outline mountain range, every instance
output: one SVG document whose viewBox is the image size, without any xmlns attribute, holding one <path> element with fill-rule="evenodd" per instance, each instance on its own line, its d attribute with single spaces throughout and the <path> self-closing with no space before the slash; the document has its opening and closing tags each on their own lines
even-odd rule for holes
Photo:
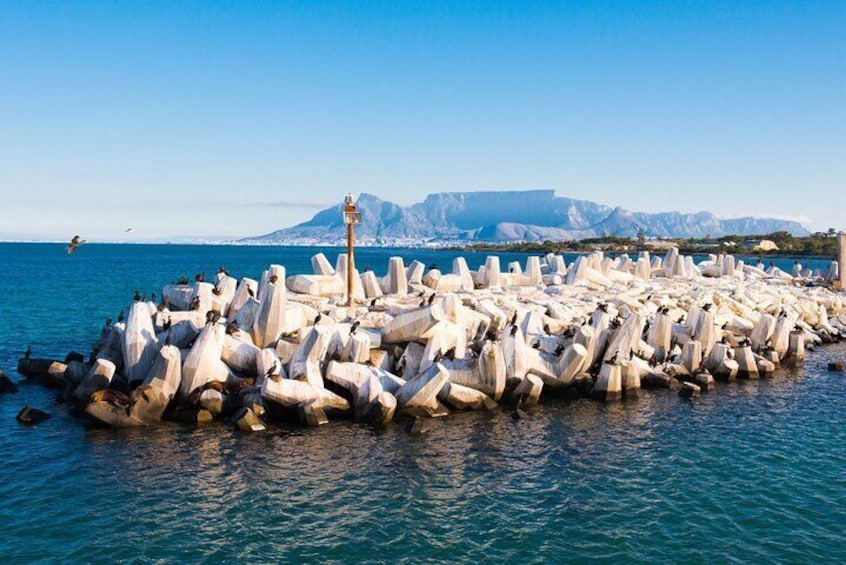
<svg viewBox="0 0 846 565">
<path fill-rule="evenodd" d="M 428 245 L 483 242 L 570 240 L 609 235 L 635 237 L 641 232 L 648 237 L 666 238 L 761 234 L 784 230 L 796 235 L 808 235 L 808 230 L 796 221 L 762 217 L 720 218 L 709 212 L 688 213 L 674 212 L 650 213 L 634 212 L 593 202 L 557 196 L 553 190 L 431 193 L 423 202 L 404 207 L 370 194 L 362 193 L 356 202 L 363 220 L 356 227 L 356 241 L 361 245 Z M 346 232 L 341 213 L 342 203 L 319 212 L 309 221 L 264 235 L 243 239 L 240 243 L 299 245 L 336 245 L 345 243 Z"/>
</svg>

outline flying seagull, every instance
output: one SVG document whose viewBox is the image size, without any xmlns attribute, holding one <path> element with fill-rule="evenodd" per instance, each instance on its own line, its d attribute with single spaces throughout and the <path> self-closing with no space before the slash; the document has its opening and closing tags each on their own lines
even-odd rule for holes
<svg viewBox="0 0 846 565">
<path fill-rule="evenodd" d="M 87 242 L 87 240 L 81 239 L 79 235 L 75 235 L 70 242 L 67 247 L 67 253 L 72 254 L 76 249 L 82 245 Z"/>
</svg>

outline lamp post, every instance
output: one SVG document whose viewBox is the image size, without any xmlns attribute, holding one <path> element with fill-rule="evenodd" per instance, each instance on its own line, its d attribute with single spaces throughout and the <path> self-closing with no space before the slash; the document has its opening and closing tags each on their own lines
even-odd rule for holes
<svg viewBox="0 0 846 565">
<path fill-rule="evenodd" d="M 361 214 L 357 210 L 354 201 L 352 193 L 348 193 L 345 198 L 345 203 L 342 214 L 344 222 L 347 227 L 347 248 L 347 286 L 348 306 L 354 306 L 353 290 L 354 252 L 354 225 L 361 222 Z"/>
</svg>

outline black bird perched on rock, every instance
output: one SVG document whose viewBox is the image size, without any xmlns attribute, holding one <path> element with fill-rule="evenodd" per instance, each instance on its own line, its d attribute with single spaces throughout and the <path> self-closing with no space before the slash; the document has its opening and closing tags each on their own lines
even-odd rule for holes
<svg viewBox="0 0 846 565">
<path fill-rule="evenodd" d="M 106 327 L 110 327 L 112 324 L 112 320 L 111 318 L 107 318 L 105 321 L 105 325 Z"/>
<path fill-rule="evenodd" d="M 420 302 L 419 307 L 421 308 L 425 307 L 427 305 L 427 301 L 425 298 Z"/>
<path fill-rule="evenodd" d="M 229 273 L 225 266 L 221 265 L 218 270 L 218 274 L 223 274 L 228 276 L 229 274 Z"/>
<path fill-rule="evenodd" d="M 613 355 L 606 363 L 611 365 L 616 364 L 618 358 L 619 352 L 620 351 L 616 351 Z"/>
<path fill-rule="evenodd" d="M 281 378 L 281 375 L 275 374 L 278 369 L 278 365 L 275 361 L 272 366 L 267 370 L 265 374 L 265 378 L 277 381 Z"/>
<path fill-rule="evenodd" d="M 608 312 L 608 304 L 604 302 L 599 302 L 597 306 L 597 309 L 602 311 L 606 313 Z"/>
<path fill-rule="evenodd" d="M 212 294 L 216 296 L 220 296 L 222 293 L 222 292 L 219 288 L 215 287 L 211 290 Z"/>
<path fill-rule="evenodd" d="M 188 285 L 189 283 L 187 277 L 183 276 L 181 276 L 178 281 L 178 284 L 181 285 Z"/>
<path fill-rule="evenodd" d="M 205 282 L 205 272 L 201 272 L 201 273 L 196 274 L 194 278 L 196 282 Z"/>
<path fill-rule="evenodd" d="M 707 304 L 703 305 L 702 310 L 706 312 L 710 312 L 712 305 L 711 303 L 705 303 Z"/>
<path fill-rule="evenodd" d="M 126 315 L 124 310 L 121 310 L 118 316 L 117 321 L 119 323 L 123 322 L 125 318 L 125 314 Z"/>
<path fill-rule="evenodd" d="M 152 292 L 150 296 L 150 301 L 155 303 L 157 298 L 157 296 L 155 292 Z"/>
<path fill-rule="evenodd" d="M 278 278 L 278 276 L 276 275 L 270 275 L 268 278 L 268 282 L 272 284 L 274 284 L 277 282 Z"/>
<path fill-rule="evenodd" d="M 511 336 L 515 336 L 518 330 L 518 326 L 516 324 L 512 324 L 511 331 L 510 329 L 510 334 Z"/>
<path fill-rule="evenodd" d="M 322 313 L 318 313 L 314 320 L 314 324 L 312 325 L 316 325 L 321 321 L 322 317 Z"/>
<path fill-rule="evenodd" d="M 446 351 L 445 355 L 444 353 L 444 358 L 445 358 L 449 360 L 453 360 L 455 359 L 456 349 L 454 345 L 453 347 Z"/>
<path fill-rule="evenodd" d="M 24 358 L 26 359 L 30 359 L 32 351 L 31 346 L 29 344 L 24 354 Z"/>
<path fill-rule="evenodd" d="M 253 298 L 255 298 L 255 294 L 254 290 L 250 287 L 247 287 L 247 291 L 249 296 Z"/>
<path fill-rule="evenodd" d="M 172 320 L 169 316 L 163 323 L 163 330 L 165 331 L 169 330 L 172 326 Z"/>
<path fill-rule="evenodd" d="M 565 349 L 565 348 L 564 344 L 559 344 L 556 348 L 554 354 L 557 356 L 561 355 Z"/>
<path fill-rule="evenodd" d="M 215 324 L 219 321 L 221 317 L 221 313 L 216 310 L 209 310 L 206 314 L 206 320 L 207 324 Z"/>
<path fill-rule="evenodd" d="M 227 323 L 226 330 L 226 334 L 230 335 L 232 334 L 239 329 L 238 323 L 237 320 L 233 319 Z"/>
<path fill-rule="evenodd" d="M 354 334 L 357 330 L 361 323 L 358 319 L 352 323 L 350 330 L 350 335 Z"/>
<path fill-rule="evenodd" d="M 535 349 L 540 349 L 540 341 L 534 341 L 532 344 L 532 348 Z"/>
<path fill-rule="evenodd" d="M 136 289 L 134 293 L 133 301 L 138 302 L 142 300 L 142 296 L 141 295 L 140 290 Z"/>
<path fill-rule="evenodd" d="M 195 311 L 200 309 L 200 300 L 199 295 L 192 300 L 189 306 L 189 310 Z"/>
<path fill-rule="evenodd" d="M 370 303 L 370 306 L 373 307 L 376 305 L 378 298 L 377 296 L 377 298 L 373 298 Z"/>
<path fill-rule="evenodd" d="M 88 241 L 81 239 L 79 235 L 75 235 L 67 246 L 67 254 L 71 254 L 75 252 L 79 247 Z"/>
<path fill-rule="evenodd" d="M 667 315 L 669 312 L 669 306 L 665 305 L 660 308 L 659 307 L 658 313 L 663 315 Z"/>
<path fill-rule="evenodd" d="M 680 324 L 684 323 L 685 319 L 685 315 L 683 314 L 678 318 L 677 323 Z"/>
<path fill-rule="evenodd" d="M 728 327 L 729 323 L 730 322 L 725 322 L 721 327 L 722 330 L 724 330 Z"/>
<path fill-rule="evenodd" d="M 432 305 L 436 297 L 436 293 L 434 293 L 429 297 L 428 301 L 428 305 Z"/>
<path fill-rule="evenodd" d="M 515 311 L 510 321 L 511 326 L 512 325 L 516 325 L 518 317 L 518 313 L 519 312 Z"/>
<path fill-rule="evenodd" d="M 439 270 L 439 268 L 437 264 L 435 263 L 433 263 L 429 265 L 428 269 L 431 270 Z"/>
</svg>

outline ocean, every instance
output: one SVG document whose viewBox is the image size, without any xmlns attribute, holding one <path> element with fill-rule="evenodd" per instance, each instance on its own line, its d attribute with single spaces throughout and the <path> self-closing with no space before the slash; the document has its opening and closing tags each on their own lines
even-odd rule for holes
<svg viewBox="0 0 846 565">
<path fill-rule="evenodd" d="M 271 427 L 265 433 L 243 434 L 220 422 L 194 428 L 171 424 L 138 431 L 89 428 L 69 415 L 54 391 L 23 383 L 19 393 L 0 396 L 0 553 L 3 563 L 56 562 L 125 563 L 274 563 L 685 562 L 846 562 L 846 375 L 826 371 L 828 361 L 846 361 L 846 343 L 811 351 L 804 366 L 766 380 L 719 383 L 714 391 L 689 402 L 671 391 L 643 391 L 638 400 L 609 405 L 585 400 L 548 399 L 526 419 L 513 421 L 507 411 L 455 414 L 435 421 L 424 436 L 408 436 L 397 423 L 382 430 L 344 420 L 317 428 Z M 257 278 L 270 262 L 286 265 L 288 273 L 309 272 L 313 248 L 152 245 L 86 245 L 70 257 L 59 244 L 0 244 L 0 369 L 19 382 L 14 365 L 29 344 L 35 357 L 63 357 L 69 350 L 88 351 L 106 317 L 115 317 L 137 290 L 158 293 L 163 284 L 225 265 L 234 275 Z M 383 272 L 391 254 L 449 267 L 455 254 L 447 251 L 360 249 L 356 266 Z M 49 411 L 54 417 L 31 429 L 17 424 L 15 414 L 26 403 Z M 472 269 L 484 262 L 485 253 L 463 253 Z M 502 254 L 502 261 L 526 259 L 524 254 Z M 827 261 L 807 261 L 811 267 L 827 268 Z M 792 260 L 778 259 L 776 263 L 789 271 Z M 333 262 L 336 250 L 324 250 Z"/>
</svg>

